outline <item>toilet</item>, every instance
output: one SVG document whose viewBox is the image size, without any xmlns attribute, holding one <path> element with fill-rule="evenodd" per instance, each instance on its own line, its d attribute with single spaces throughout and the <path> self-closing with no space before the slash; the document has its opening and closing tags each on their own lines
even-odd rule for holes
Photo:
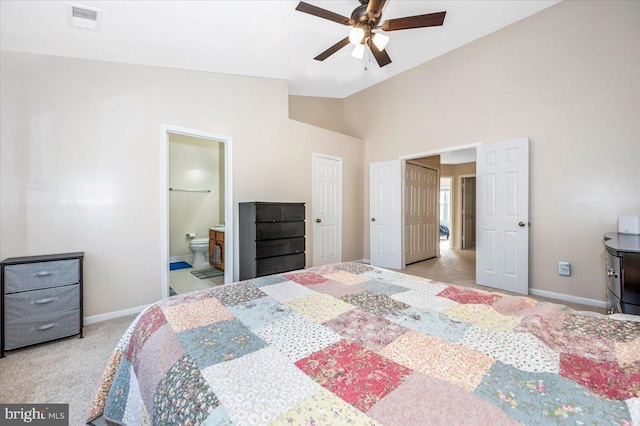
<svg viewBox="0 0 640 426">
<path fill-rule="evenodd" d="M 195 238 L 189 242 L 189 248 L 193 254 L 192 265 L 194 268 L 200 266 L 209 265 L 208 257 L 209 243 L 209 238 Z"/>
</svg>

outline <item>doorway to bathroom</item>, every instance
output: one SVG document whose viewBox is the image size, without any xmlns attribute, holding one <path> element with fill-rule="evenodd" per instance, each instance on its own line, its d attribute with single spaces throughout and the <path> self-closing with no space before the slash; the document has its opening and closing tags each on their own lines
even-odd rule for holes
<svg viewBox="0 0 640 426">
<path fill-rule="evenodd" d="M 163 148 L 163 214 L 163 280 L 162 296 L 165 297 L 211 287 L 233 281 L 233 212 L 231 176 L 231 138 L 194 130 L 165 125 L 162 130 Z"/>
</svg>

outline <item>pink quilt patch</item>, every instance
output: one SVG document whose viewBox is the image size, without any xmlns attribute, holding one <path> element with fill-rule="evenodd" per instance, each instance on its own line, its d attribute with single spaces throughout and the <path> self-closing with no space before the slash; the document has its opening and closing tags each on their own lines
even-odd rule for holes
<svg viewBox="0 0 640 426">
<path fill-rule="evenodd" d="M 148 309 L 144 316 L 141 317 L 136 326 L 132 334 L 127 352 L 126 357 L 131 363 L 135 364 L 140 350 L 148 338 L 167 322 L 163 312 L 160 307 L 155 305 Z"/>
<path fill-rule="evenodd" d="M 373 405 L 400 385 L 413 371 L 356 344 L 343 340 L 296 362 L 296 366 L 321 385 L 347 402 L 364 412 L 370 409 Z"/>
<path fill-rule="evenodd" d="M 295 282 L 306 286 L 307 285 L 319 284 L 327 281 L 327 278 L 315 273 L 309 272 L 301 272 L 303 273 L 287 274 L 283 275 L 288 279 Z"/>
<path fill-rule="evenodd" d="M 562 354 L 560 360 L 560 374 L 565 377 L 575 381 L 590 389 L 594 393 L 602 397 L 619 400 L 624 400 L 640 396 L 640 363 L 636 362 L 622 366 L 613 362 L 597 362 L 577 355 L 567 354 Z"/>
<path fill-rule="evenodd" d="M 491 305 L 503 297 L 504 296 L 494 293 L 486 293 L 471 289 L 465 289 L 452 286 L 449 286 L 439 293 L 438 296 L 448 298 L 462 304 L 480 304 Z"/>
</svg>

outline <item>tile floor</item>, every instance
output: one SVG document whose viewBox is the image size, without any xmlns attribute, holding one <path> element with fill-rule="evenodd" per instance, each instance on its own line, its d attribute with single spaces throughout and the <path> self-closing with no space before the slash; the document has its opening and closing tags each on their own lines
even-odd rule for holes
<svg viewBox="0 0 640 426">
<path fill-rule="evenodd" d="M 180 294 L 192 291 L 204 289 L 220 285 L 224 283 L 224 275 L 219 276 L 207 279 L 200 279 L 194 276 L 191 272 L 195 268 L 186 268 L 184 269 L 175 270 L 169 272 L 170 287 L 178 294 Z M 206 269 L 210 267 L 207 265 L 197 269 Z"/>
</svg>

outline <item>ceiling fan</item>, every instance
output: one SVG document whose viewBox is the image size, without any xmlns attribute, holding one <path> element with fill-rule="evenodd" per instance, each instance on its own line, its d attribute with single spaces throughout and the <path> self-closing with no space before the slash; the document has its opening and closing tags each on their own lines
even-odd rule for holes
<svg viewBox="0 0 640 426">
<path fill-rule="evenodd" d="M 365 45 L 369 47 L 379 66 L 383 67 L 392 62 L 385 50 L 389 37 L 373 30 L 392 31 L 437 26 L 443 25 L 446 11 L 386 20 L 379 25 L 382 14 L 382 8 L 387 0 L 359 0 L 360 6 L 356 7 L 349 18 L 302 1 L 297 5 L 296 10 L 339 23 L 343 25 L 353 27 L 348 37 L 341 40 L 314 58 L 319 61 L 323 61 L 350 43 L 355 45 L 352 55 L 357 58 L 362 59 L 364 54 Z"/>
</svg>

